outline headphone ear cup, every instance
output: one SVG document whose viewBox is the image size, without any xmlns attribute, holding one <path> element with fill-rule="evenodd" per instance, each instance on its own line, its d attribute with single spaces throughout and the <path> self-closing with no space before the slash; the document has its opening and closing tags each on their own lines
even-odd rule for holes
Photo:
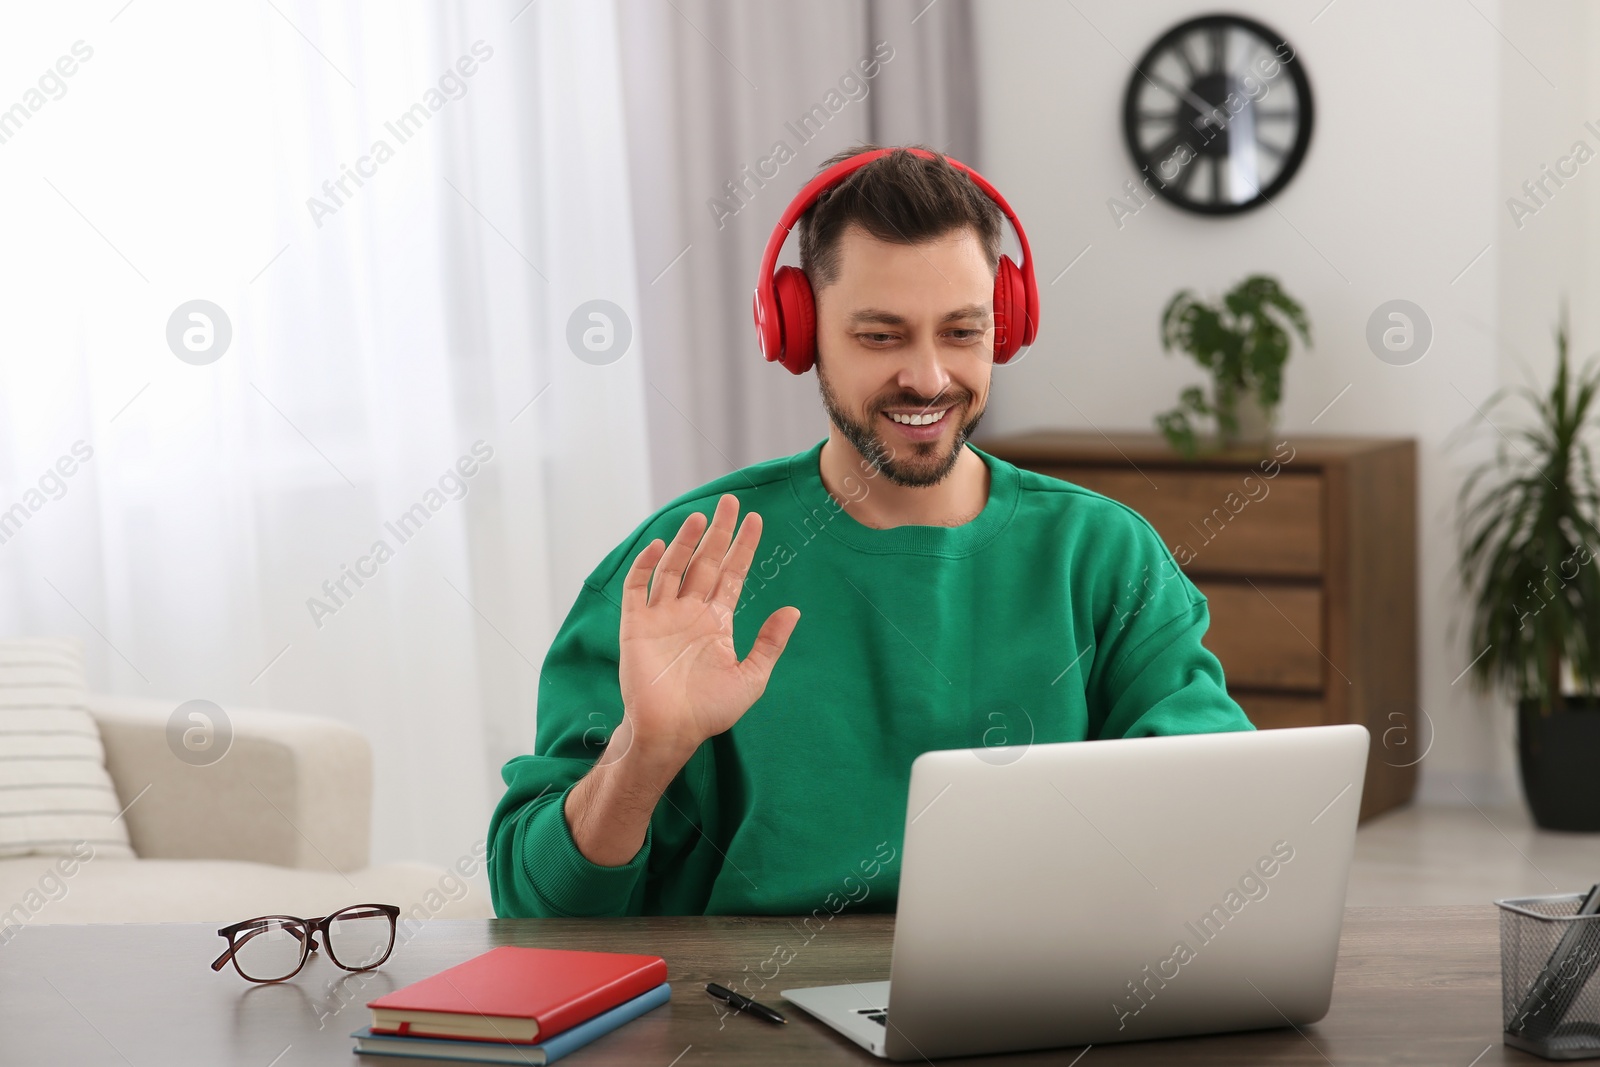
<svg viewBox="0 0 1600 1067">
<path fill-rule="evenodd" d="M 1009 256 L 1001 255 L 996 273 L 993 303 L 996 332 L 993 358 L 996 364 L 1005 364 L 1023 347 L 1026 310 L 1026 291 L 1021 271 Z"/>
<path fill-rule="evenodd" d="M 787 265 L 778 268 L 774 276 L 774 292 L 781 323 L 781 362 L 792 374 L 803 374 L 813 366 L 815 351 L 815 305 L 809 281 L 802 269 Z"/>
</svg>

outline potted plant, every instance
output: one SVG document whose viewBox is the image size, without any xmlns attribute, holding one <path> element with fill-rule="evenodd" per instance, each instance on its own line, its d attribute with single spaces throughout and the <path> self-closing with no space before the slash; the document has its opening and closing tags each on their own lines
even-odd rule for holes
<svg viewBox="0 0 1600 1067">
<path fill-rule="evenodd" d="M 1300 305 L 1282 291 L 1274 277 L 1251 274 L 1225 294 L 1219 307 L 1200 301 L 1187 289 L 1181 290 L 1169 301 L 1161 320 L 1162 347 L 1169 355 L 1175 346 L 1187 352 L 1212 375 L 1212 397 L 1208 399 L 1198 385 L 1182 390 L 1178 407 L 1157 416 L 1155 422 L 1172 446 L 1184 455 L 1191 458 L 1201 449 L 1193 418 L 1215 418 L 1218 444 L 1224 448 L 1243 443 L 1266 445 L 1282 393 L 1282 368 L 1290 353 L 1291 328 L 1308 348 L 1311 343 L 1309 323 Z"/>
<path fill-rule="evenodd" d="M 1547 829 L 1600 832 L 1600 622 L 1600 573 L 1593 555 L 1600 552 L 1600 493 L 1587 434 L 1593 429 L 1600 370 L 1592 358 L 1575 377 L 1569 367 L 1565 307 L 1555 332 L 1558 360 L 1552 386 L 1545 396 L 1525 386 L 1497 390 L 1464 429 L 1490 422 L 1490 412 L 1510 395 L 1522 398 L 1534 409 L 1531 421 L 1520 429 L 1497 430 L 1496 452 L 1471 471 L 1459 492 L 1460 572 L 1473 603 L 1469 647 L 1474 686 L 1481 691 L 1504 690 L 1516 700 L 1521 786 L 1536 824 Z"/>
</svg>

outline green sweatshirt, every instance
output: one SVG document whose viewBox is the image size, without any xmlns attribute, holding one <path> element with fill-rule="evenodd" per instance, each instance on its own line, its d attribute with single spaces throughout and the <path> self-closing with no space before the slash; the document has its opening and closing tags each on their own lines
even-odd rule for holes
<svg viewBox="0 0 1600 1067">
<path fill-rule="evenodd" d="M 534 754 L 511 759 L 501 771 L 507 787 L 488 829 L 488 871 L 498 916 L 610 916 L 668 914 L 798 914 L 855 902 L 858 912 L 894 910 L 911 762 L 928 749 L 987 748 L 982 758 L 1009 760 L 996 746 L 1254 729 L 1227 693 L 1219 660 L 1201 644 L 1209 622 L 1207 603 L 1147 521 L 1125 505 L 1072 484 L 1014 466 L 970 445 L 992 473 L 988 504 L 966 525 L 869 528 L 850 516 L 820 480 L 821 441 L 803 452 L 737 470 L 671 502 L 647 519 L 591 572 L 547 653 L 540 679 Z M 632 560 L 655 537 L 669 543 L 689 512 L 711 513 L 724 492 L 763 517 L 763 530 L 734 620 L 734 647 L 743 658 L 770 612 L 791 604 L 803 613 L 763 695 L 731 729 L 702 743 L 659 801 L 639 852 L 624 866 L 596 866 L 577 850 L 562 812 L 567 792 L 590 768 L 623 715 L 618 676 L 621 587 Z M 863 499 L 883 476 L 868 467 L 839 489 L 846 502 Z"/>
</svg>

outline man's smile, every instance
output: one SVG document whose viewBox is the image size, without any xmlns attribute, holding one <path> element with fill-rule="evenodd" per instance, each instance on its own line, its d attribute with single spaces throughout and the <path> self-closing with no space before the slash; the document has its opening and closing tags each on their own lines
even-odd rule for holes
<svg viewBox="0 0 1600 1067">
<path fill-rule="evenodd" d="M 944 408 L 929 412 L 917 411 L 909 412 L 889 411 L 883 412 L 898 423 L 909 425 L 926 425 L 938 422 L 949 409 L 955 405 L 951 405 Z"/>
<path fill-rule="evenodd" d="M 942 436 L 945 425 L 950 421 L 947 417 L 949 411 L 953 409 L 954 405 L 939 410 L 925 413 L 919 411 L 907 412 L 883 412 L 884 417 L 893 424 L 895 431 L 902 436 L 914 441 L 928 441 L 935 440 Z"/>
</svg>

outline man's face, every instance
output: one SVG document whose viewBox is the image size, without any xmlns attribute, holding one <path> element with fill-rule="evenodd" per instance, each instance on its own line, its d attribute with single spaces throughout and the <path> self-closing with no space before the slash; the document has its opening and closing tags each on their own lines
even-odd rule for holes
<svg viewBox="0 0 1600 1067">
<path fill-rule="evenodd" d="M 897 485 L 926 487 L 942 481 L 954 466 L 986 407 L 993 362 L 993 278 L 975 230 L 966 226 L 914 246 L 881 241 L 852 225 L 840 237 L 838 279 L 816 294 L 819 389 L 831 421 L 858 452 Z M 925 425 L 905 425 L 892 415 L 918 422 L 940 416 Z"/>
</svg>

